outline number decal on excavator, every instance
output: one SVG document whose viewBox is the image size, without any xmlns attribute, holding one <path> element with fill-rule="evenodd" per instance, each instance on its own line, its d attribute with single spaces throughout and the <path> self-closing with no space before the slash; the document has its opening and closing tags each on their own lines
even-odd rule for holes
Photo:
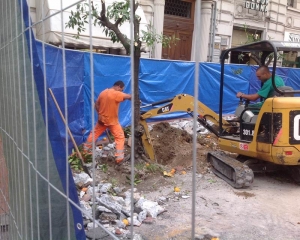
<svg viewBox="0 0 300 240">
<path fill-rule="evenodd" d="M 294 118 L 294 139 L 299 141 L 300 139 L 300 135 L 299 131 L 300 127 L 299 129 L 300 121 L 300 115 L 296 115 Z"/>
<path fill-rule="evenodd" d="M 253 136 L 254 134 L 254 130 L 244 129 L 243 130 L 243 135 L 248 135 Z"/>
</svg>

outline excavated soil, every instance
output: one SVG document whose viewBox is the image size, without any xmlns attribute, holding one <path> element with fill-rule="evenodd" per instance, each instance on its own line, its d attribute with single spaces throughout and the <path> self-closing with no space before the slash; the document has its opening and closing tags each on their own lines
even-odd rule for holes
<svg viewBox="0 0 300 240">
<path fill-rule="evenodd" d="M 156 156 L 157 162 L 159 164 L 176 168 L 190 169 L 194 163 L 192 163 L 193 157 L 193 137 L 184 130 L 172 127 L 168 122 L 162 122 L 155 125 L 150 133 L 153 140 L 153 144 Z M 211 135 L 202 135 L 204 136 L 198 137 L 196 146 L 197 150 L 197 173 L 205 173 L 207 170 L 208 164 L 206 160 L 206 155 L 209 150 L 214 150 L 218 147 L 216 143 L 217 139 Z"/>
<path fill-rule="evenodd" d="M 135 180 L 137 191 L 150 192 L 157 189 L 162 186 L 166 186 L 174 183 L 173 177 L 164 176 L 163 172 L 169 172 L 173 169 L 175 169 L 177 175 L 182 175 L 192 170 L 193 162 L 193 137 L 184 130 L 173 127 L 167 122 L 161 122 L 152 125 L 152 129 L 150 132 L 156 157 L 156 162 L 137 161 L 135 164 Z M 130 187 L 131 166 L 130 162 L 126 162 L 119 166 L 116 165 L 112 157 L 102 158 L 97 160 L 97 165 L 99 170 L 96 176 L 96 181 L 105 181 L 114 183 L 116 185 L 124 187 Z M 200 174 L 205 174 L 208 172 L 209 164 L 206 160 L 206 155 L 208 151 L 217 149 L 217 138 L 211 134 L 198 136 L 196 145 L 197 153 L 196 161 L 197 168 L 196 172 Z M 130 148 L 126 143 L 125 150 L 125 155 L 130 154 Z M 104 165 L 106 166 L 104 171 L 102 171 Z"/>
</svg>

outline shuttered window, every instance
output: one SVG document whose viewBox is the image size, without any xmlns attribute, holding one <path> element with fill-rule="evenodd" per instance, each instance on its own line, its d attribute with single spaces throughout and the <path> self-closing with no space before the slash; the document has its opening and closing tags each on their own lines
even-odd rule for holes
<svg viewBox="0 0 300 240">
<path fill-rule="evenodd" d="M 178 0 L 166 0 L 165 3 L 165 9 L 164 13 L 170 15 L 182 17 L 191 18 L 191 14 L 192 4 L 191 2 L 187 2 Z"/>
</svg>

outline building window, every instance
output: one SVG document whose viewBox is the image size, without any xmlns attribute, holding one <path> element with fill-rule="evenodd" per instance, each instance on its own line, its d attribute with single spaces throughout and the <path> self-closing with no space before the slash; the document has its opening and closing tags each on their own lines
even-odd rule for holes
<svg viewBox="0 0 300 240">
<path fill-rule="evenodd" d="M 191 2 L 188 2 L 176 0 L 166 0 L 165 3 L 165 9 L 164 13 L 169 15 L 178 16 L 180 17 L 191 18 L 191 14 L 192 4 Z"/>
<path fill-rule="evenodd" d="M 294 0 L 287 0 L 287 6 L 292 7 L 294 7 Z"/>
</svg>

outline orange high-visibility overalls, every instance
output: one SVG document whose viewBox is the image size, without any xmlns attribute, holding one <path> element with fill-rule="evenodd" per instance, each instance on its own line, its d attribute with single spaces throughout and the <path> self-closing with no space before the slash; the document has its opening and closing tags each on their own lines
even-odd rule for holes
<svg viewBox="0 0 300 240">
<path fill-rule="evenodd" d="M 98 120 L 93 130 L 89 135 L 85 144 L 84 145 L 84 150 L 87 151 L 91 150 L 92 148 L 93 139 L 96 141 L 101 134 L 108 128 L 114 137 L 116 144 L 116 149 L 115 158 L 117 163 L 121 162 L 124 158 L 124 145 L 125 139 L 124 132 L 118 120 L 118 114 L 119 106 L 120 102 L 124 101 L 124 93 L 113 89 L 107 89 L 99 94 L 97 101 L 99 105 Z M 93 137 L 94 134 L 94 138 Z"/>
</svg>

